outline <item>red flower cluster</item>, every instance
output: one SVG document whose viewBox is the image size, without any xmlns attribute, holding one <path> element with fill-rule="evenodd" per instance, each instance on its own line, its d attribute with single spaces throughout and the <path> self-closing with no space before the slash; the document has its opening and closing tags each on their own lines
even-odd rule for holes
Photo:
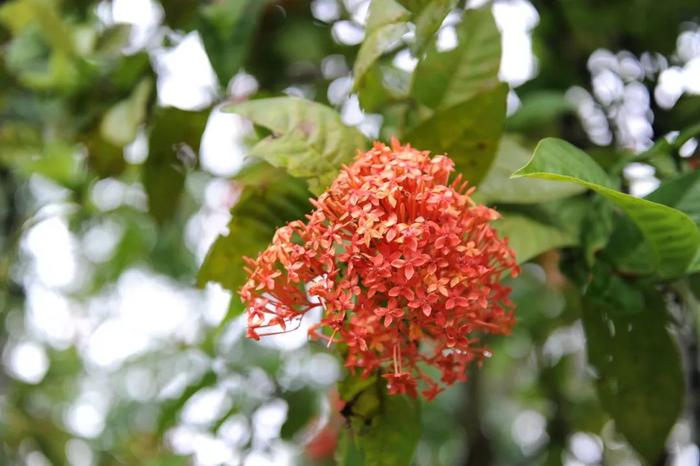
<svg viewBox="0 0 700 466">
<path fill-rule="evenodd" d="M 249 277 L 240 294 L 248 304 L 248 336 L 253 338 L 297 329 L 303 316 L 314 307 L 323 307 L 322 320 L 310 330 L 310 335 L 344 345 L 347 368 L 360 370 L 366 375 L 380 371 L 388 381 L 389 392 L 416 395 L 419 386 L 430 400 L 446 386 L 465 378 L 466 367 L 474 360 L 481 360 L 488 352 L 480 343 L 479 334 L 508 334 L 514 322 L 508 297 L 510 290 L 499 283 L 504 272 L 519 273 L 513 253 L 488 223 L 499 216 L 490 208 L 474 203 L 460 176 L 447 183 L 455 164 L 446 156 L 429 157 L 429 153 L 401 145 L 394 139 L 390 147 L 377 143 L 348 167 L 344 167 L 332 186 L 313 203 L 315 209 L 307 218 L 308 222 L 295 221 L 277 230 L 271 245 L 254 260 L 248 259 Z M 431 366 L 442 374 L 438 380 Z"/>
</svg>

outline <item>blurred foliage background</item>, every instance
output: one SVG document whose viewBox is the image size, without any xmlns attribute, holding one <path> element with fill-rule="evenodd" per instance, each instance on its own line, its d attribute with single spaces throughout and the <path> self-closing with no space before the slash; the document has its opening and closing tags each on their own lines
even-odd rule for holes
<svg viewBox="0 0 700 466">
<path fill-rule="evenodd" d="M 512 336 L 491 341 L 494 355 L 466 384 L 455 386 L 422 409 L 422 434 L 413 459 L 414 465 L 649 464 L 694 465 L 700 463 L 700 363 L 698 359 L 698 275 L 672 280 L 652 280 L 638 228 L 611 203 L 573 186 L 507 178 L 526 162 L 539 138 L 557 136 L 587 151 L 625 192 L 676 207 L 700 222 L 700 150 L 700 6 L 696 0 L 642 1 L 501 0 L 491 3 L 457 0 L 268 0 L 10 0 L 0 6 L 0 343 L 0 465 L 235 465 L 332 464 L 341 424 L 333 387 L 344 371 L 321 344 L 306 344 L 303 331 L 254 343 L 243 338 L 242 307 L 231 293 L 241 282 L 240 254 L 253 254 L 266 245 L 275 226 L 304 215 L 308 200 L 365 141 L 396 135 L 422 149 L 450 152 L 468 178 L 479 183 L 479 198 L 506 214 L 503 227 L 524 263 L 522 276 L 511 281 L 519 322 Z M 320 134 L 299 134 L 289 129 L 301 116 L 321 124 Z M 492 164 L 467 163 L 482 152 Z M 325 166 L 313 150 L 334 158 Z"/>
</svg>

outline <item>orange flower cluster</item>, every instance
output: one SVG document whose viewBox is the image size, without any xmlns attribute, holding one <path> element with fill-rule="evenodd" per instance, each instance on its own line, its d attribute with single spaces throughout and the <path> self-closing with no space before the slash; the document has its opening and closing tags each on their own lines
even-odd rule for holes
<svg viewBox="0 0 700 466">
<path fill-rule="evenodd" d="M 379 372 L 387 379 L 389 392 L 416 395 L 419 389 L 430 400 L 446 386 L 464 378 L 468 364 L 488 354 L 479 341 L 482 334 L 508 334 L 514 322 L 508 288 L 499 283 L 504 272 L 519 273 L 513 253 L 489 224 L 499 214 L 486 206 L 476 204 L 469 198 L 474 188 L 467 189 L 460 176 L 448 183 L 455 164 L 446 156 L 429 157 L 429 153 L 392 141 L 391 148 L 379 143 L 342 170 L 330 188 L 312 203 L 315 208 L 305 223 L 297 220 L 277 230 L 271 245 L 254 260 L 248 259 L 249 279 L 240 292 L 248 306 L 248 336 L 252 338 L 294 330 L 307 312 L 320 306 L 323 310 L 321 322 L 311 328 L 310 335 L 343 346 L 347 367 L 367 375 Z"/>
</svg>

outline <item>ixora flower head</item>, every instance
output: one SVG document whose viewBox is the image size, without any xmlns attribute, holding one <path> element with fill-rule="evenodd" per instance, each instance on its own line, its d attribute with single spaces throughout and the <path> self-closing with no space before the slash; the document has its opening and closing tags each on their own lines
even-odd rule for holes
<svg viewBox="0 0 700 466">
<path fill-rule="evenodd" d="M 465 379 L 468 364 L 482 359 L 488 352 L 480 343 L 480 335 L 509 333 L 514 322 L 508 288 L 499 283 L 504 272 L 519 273 L 513 253 L 489 224 L 499 216 L 495 210 L 474 203 L 460 175 L 449 181 L 455 165 L 447 156 L 430 157 L 428 152 L 402 146 L 394 139 L 390 147 L 379 143 L 342 170 L 328 190 L 312 203 L 315 208 L 305 223 L 297 220 L 277 230 L 271 245 L 254 260 L 247 259 L 249 279 L 240 292 L 248 306 L 248 336 L 254 338 L 297 329 L 303 316 L 314 308 L 322 307 L 322 319 L 308 331 L 312 337 L 340 345 L 348 368 L 366 375 L 380 373 L 387 379 L 389 393 L 416 396 L 419 388 L 429 400 L 453 382 Z"/>
</svg>

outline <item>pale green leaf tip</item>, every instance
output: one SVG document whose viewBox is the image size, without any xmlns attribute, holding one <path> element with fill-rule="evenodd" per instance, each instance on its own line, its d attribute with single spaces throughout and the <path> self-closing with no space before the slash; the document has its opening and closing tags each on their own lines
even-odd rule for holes
<svg viewBox="0 0 700 466">
<path fill-rule="evenodd" d="M 528 168 L 532 162 L 535 156 L 535 152 L 533 152 L 533 154 L 525 165 L 520 168 L 511 174 L 509 178 L 514 179 L 531 176 L 533 175 L 527 171 Z"/>
<path fill-rule="evenodd" d="M 525 165 L 511 174 L 509 178 L 510 179 L 515 179 L 527 176 L 527 175 L 524 171 L 527 167 L 527 165 Z"/>
<path fill-rule="evenodd" d="M 551 137 L 547 137 L 540 140 L 534 149 L 531 156 L 525 165 L 517 170 L 511 174 L 510 179 L 515 179 L 524 177 L 535 176 L 535 173 L 528 173 L 527 170 L 534 160 L 537 154 L 541 147 L 545 144 L 551 143 L 552 141 L 556 141 L 559 139 Z"/>
</svg>

